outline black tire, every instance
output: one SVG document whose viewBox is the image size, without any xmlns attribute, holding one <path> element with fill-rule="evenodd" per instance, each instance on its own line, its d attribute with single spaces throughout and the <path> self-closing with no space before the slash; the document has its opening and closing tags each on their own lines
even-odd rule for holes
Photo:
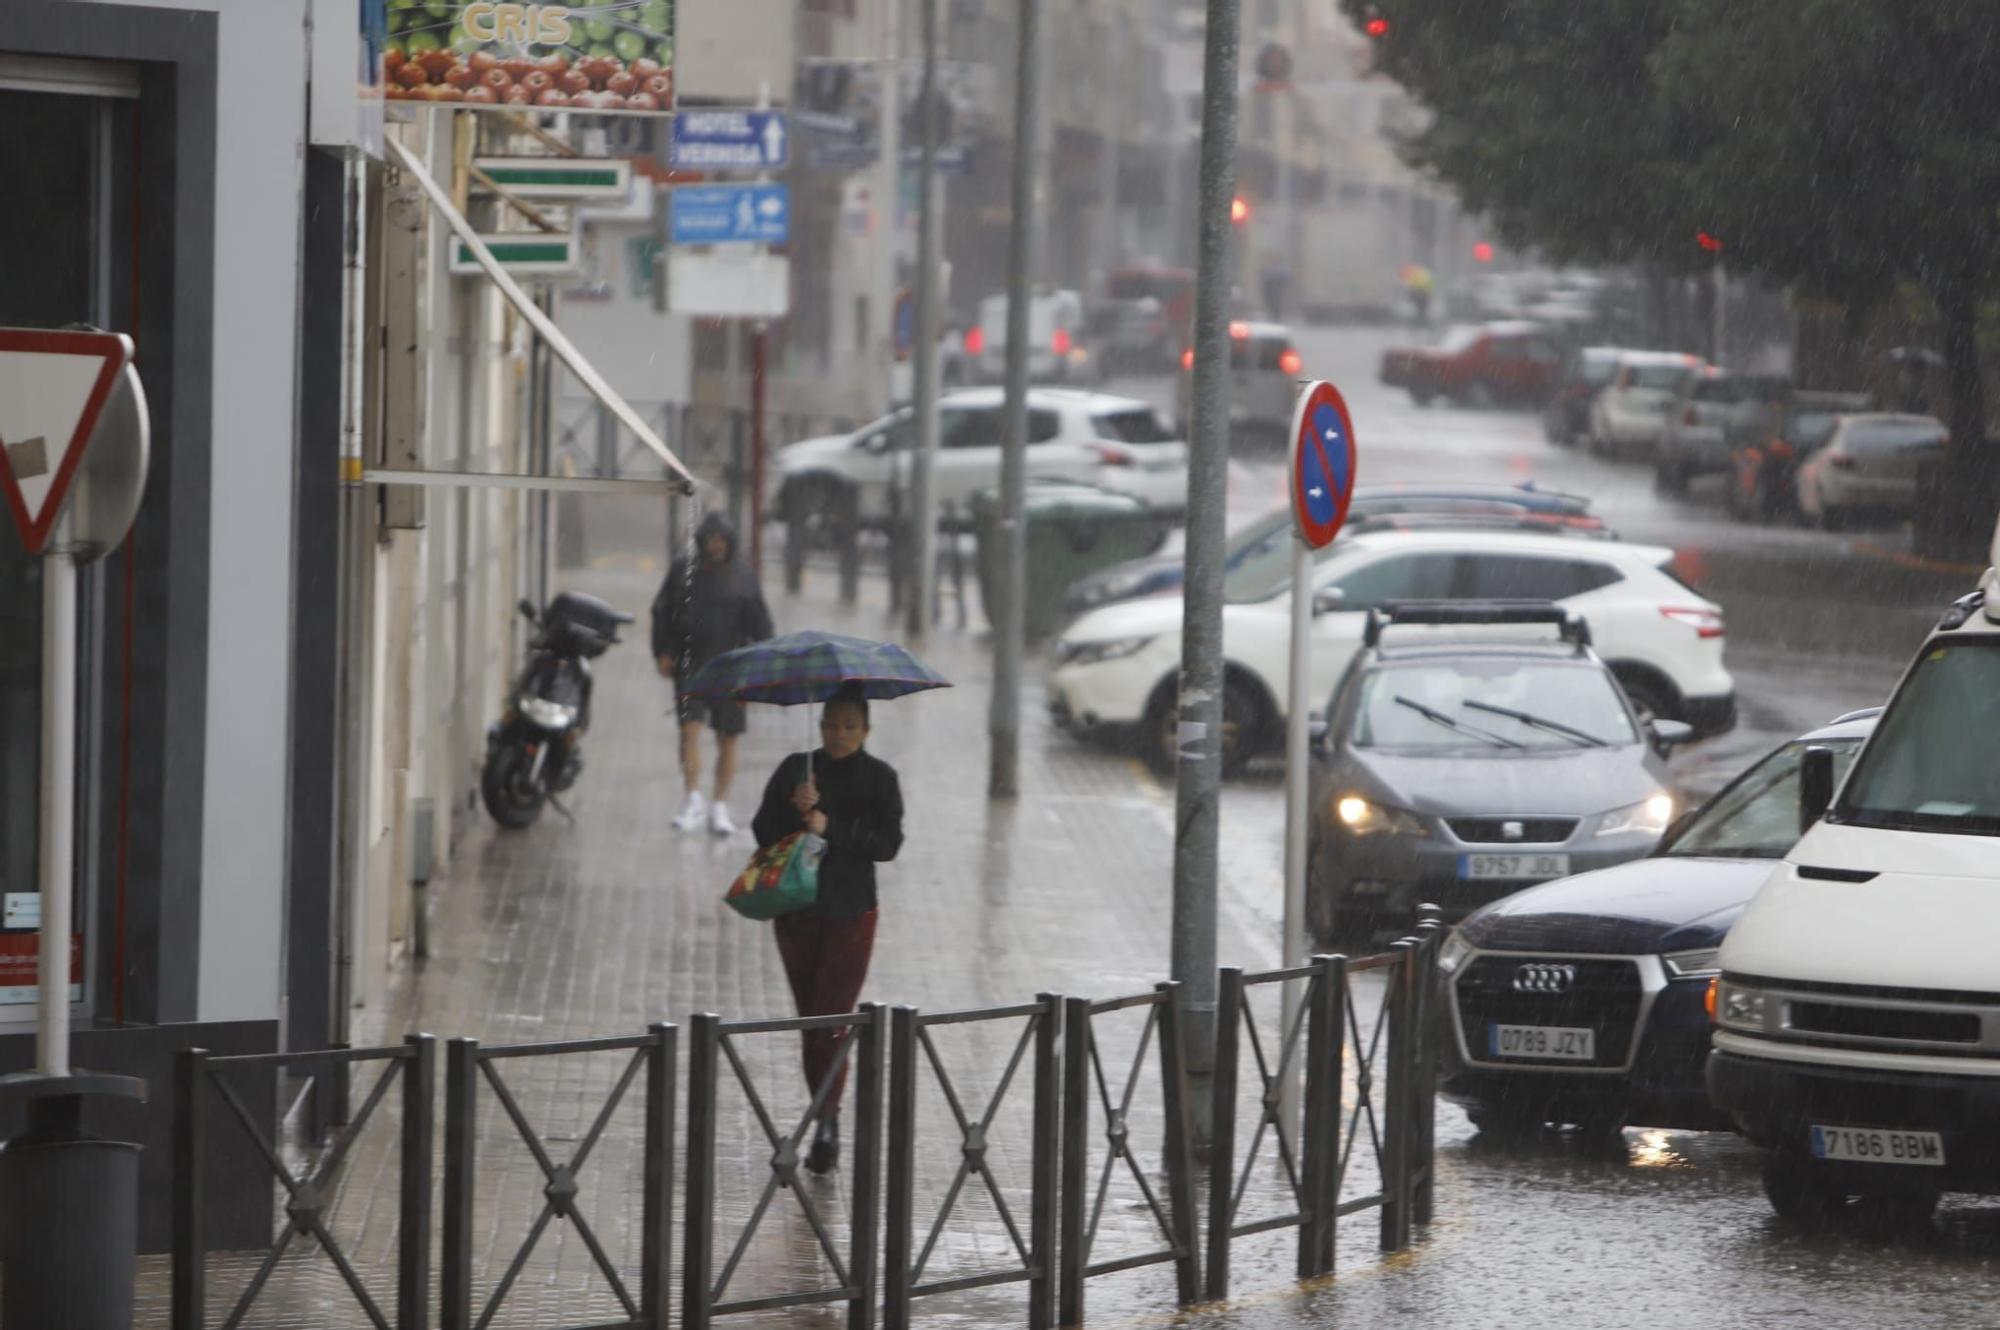
<svg viewBox="0 0 2000 1330">
<path fill-rule="evenodd" d="M 1613 672 L 1637 711 L 1642 722 L 1657 718 L 1683 719 L 1679 702 L 1670 689 L 1647 674 L 1627 667 L 1614 667 Z"/>
<path fill-rule="evenodd" d="M 1263 711 L 1249 685 L 1234 677 L 1227 678 L 1224 687 L 1222 773 L 1225 779 L 1238 776 L 1258 749 L 1263 725 Z M 1173 689 L 1163 688 L 1157 691 L 1144 723 L 1144 751 L 1149 766 L 1162 778 L 1173 776 L 1177 764 L 1178 742 L 1178 715 Z"/>
<path fill-rule="evenodd" d="M 1466 1107 L 1467 1117 L 1475 1128 L 1484 1136 L 1506 1141 L 1521 1140 L 1538 1134 L 1546 1123 L 1539 1108 L 1532 1109 L 1512 1104 L 1483 1102 Z"/>
<path fill-rule="evenodd" d="M 1338 951 L 1344 944 L 1358 940 L 1366 941 L 1377 923 L 1377 912 L 1371 907 L 1358 907 L 1346 900 L 1334 844 L 1315 828 L 1308 846 L 1307 862 L 1306 917 L 1307 930 L 1318 947 L 1326 951 Z"/>
<path fill-rule="evenodd" d="M 1862 1195 L 1856 1208 L 1856 1216 L 1868 1236 L 1890 1240 L 1907 1240 L 1924 1236 L 1930 1232 L 1933 1216 L 1941 1198 L 1940 1191 L 1926 1187 L 1914 1187 L 1907 1190 Z"/>
<path fill-rule="evenodd" d="M 1661 493 L 1676 496 L 1686 495 L 1689 478 L 1687 471 L 1681 463 L 1662 455 L 1656 460 L 1654 472 L 1654 488 Z"/>
<path fill-rule="evenodd" d="M 1747 522 L 1763 520 L 1769 516 L 1769 499 L 1762 466 L 1754 468 L 1732 461 L 1726 498 L 1728 510 L 1738 520 Z"/>
<path fill-rule="evenodd" d="M 1408 389 L 1409 394 L 1415 404 L 1419 407 L 1428 407 L 1437 395 L 1434 389 L 1427 387 L 1413 387 Z"/>
<path fill-rule="evenodd" d="M 1844 1190 L 1833 1183 L 1824 1170 L 1801 1154 L 1782 1150 L 1768 1153 L 1763 1163 L 1761 1177 L 1764 1191 L 1774 1211 L 1782 1218 L 1805 1232 L 1820 1232 L 1835 1224 L 1846 1211 L 1848 1195 Z"/>
<path fill-rule="evenodd" d="M 527 774 L 521 750 L 511 742 L 495 746 L 490 752 L 482 772 L 481 791 L 482 802 L 497 824 L 511 830 L 525 829 L 538 819 L 545 801 L 544 793 L 527 785 Z"/>
</svg>

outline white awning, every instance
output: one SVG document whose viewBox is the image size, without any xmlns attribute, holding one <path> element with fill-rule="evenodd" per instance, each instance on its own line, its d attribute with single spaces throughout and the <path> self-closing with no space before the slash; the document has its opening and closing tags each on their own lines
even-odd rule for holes
<svg viewBox="0 0 2000 1330">
<path fill-rule="evenodd" d="M 660 458 L 677 480 L 667 483 L 680 493 L 692 493 L 700 483 L 630 404 L 612 388 L 494 257 L 488 247 L 413 153 L 392 139 L 387 145 L 398 165 L 412 176 L 465 247 L 517 311 L 591 393 Z M 424 475 L 441 478 L 429 483 L 479 483 L 475 473 L 408 472 L 376 473 L 386 483 L 425 483 Z M 612 481 L 599 483 L 621 489 L 660 489 L 660 482 Z M 537 477 L 505 477 L 512 487 L 545 479 Z M 547 477 L 547 489 L 565 488 L 556 477 Z M 464 475 L 467 479 L 445 480 L 443 476 Z"/>
</svg>

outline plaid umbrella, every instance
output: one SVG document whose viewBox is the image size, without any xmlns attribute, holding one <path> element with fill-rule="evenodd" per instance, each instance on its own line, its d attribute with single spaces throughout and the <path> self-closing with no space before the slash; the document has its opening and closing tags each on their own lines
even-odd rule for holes
<svg viewBox="0 0 2000 1330">
<path fill-rule="evenodd" d="M 920 691 L 952 685 L 899 645 L 815 631 L 785 634 L 722 654 L 705 663 L 683 686 L 688 696 L 785 705 L 830 701 L 844 690 L 857 687 L 870 700 L 889 699 Z"/>
</svg>

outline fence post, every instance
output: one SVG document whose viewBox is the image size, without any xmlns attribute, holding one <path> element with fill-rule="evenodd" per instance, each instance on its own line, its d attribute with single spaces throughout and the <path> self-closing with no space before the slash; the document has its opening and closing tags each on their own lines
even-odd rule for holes
<svg viewBox="0 0 2000 1330">
<path fill-rule="evenodd" d="M 1316 955 L 1311 962 L 1315 972 L 1306 989 L 1305 1070 L 1300 1146 L 1302 1206 L 1306 1211 L 1299 1235 L 1296 1272 L 1301 1280 L 1328 1274 L 1323 1251 L 1332 1230 L 1332 1172 L 1335 1162 L 1328 1152 L 1329 1140 L 1338 1141 L 1339 1086 L 1328 1065 L 1336 1062 L 1339 1038 L 1338 1011 L 1332 956 Z"/>
<path fill-rule="evenodd" d="M 1046 992 L 1037 995 L 1041 1008 L 1036 1036 L 1031 1177 L 1029 1330 L 1050 1330 L 1055 1323 L 1056 1257 L 1061 1190 L 1063 1091 L 1061 1043 L 1064 1002 L 1060 996 Z"/>
<path fill-rule="evenodd" d="M 1191 1108 L 1181 1019 L 1177 1001 L 1179 983 L 1165 980 L 1154 987 L 1161 994 L 1159 1048 L 1165 1118 L 1165 1150 L 1169 1212 L 1177 1255 L 1175 1262 L 1179 1306 L 1192 1306 L 1201 1301 L 1201 1272 L 1194 1184 Z"/>
<path fill-rule="evenodd" d="M 883 1049 L 890 1008 L 883 1004 L 864 1003 L 856 1051 L 858 1079 L 855 1151 L 853 1164 L 850 1272 L 857 1290 L 849 1305 L 848 1330 L 873 1330 L 876 1301 L 879 1205 L 880 1201 L 883 1098 Z"/>
<path fill-rule="evenodd" d="M 655 1022 L 648 1026 L 652 1042 L 648 1052 L 645 1109 L 644 1194 L 642 1202 L 642 1265 L 640 1298 L 641 1318 L 648 1330 L 667 1330 L 672 1258 L 671 1236 L 675 1110 L 675 1073 L 679 1029 L 671 1023 Z"/>
<path fill-rule="evenodd" d="M 351 1119 L 351 1066 L 345 1059 L 335 1059 L 329 1065 L 328 1078 L 332 1088 L 332 1126 L 336 1131 L 348 1125 Z M 353 1048 L 350 1041 L 342 1040 L 331 1044 L 331 1050 L 344 1052 Z"/>
<path fill-rule="evenodd" d="M 435 1041 L 429 1034 L 411 1034 L 404 1040 L 408 1052 L 403 1064 L 403 1111 L 401 1152 L 397 1314 L 398 1330 L 425 1330 L 429 1323 L 430 1262 L 433 1167 L 432 1153 L 435 1100 Z"/>
<path fill-rule="evenodd" d="M 711 1324 L 714 1173 L 716 1092 L 721 1018 L 710 1012 L 692 1016 L 687 1101 L 683 1288 L 683 1325 L 689 1330 L 705 1330 Z"/>
<path fill-rule="evenodd" d="M 1090 1043 L 1092 1037 L 1090 1003 L 1086 998 L 1068 998 L 1065 1004 L 1063 1060 L 1060 1205 L 1060 1267 L 1058 1279 L 1059 1325 L 1073 1328 L 1083 1323 L 1085 1277 L 1089 1256 L 1086 1220 L 1090 1116 Z"/>
<path fill-rule="evenodd" d="M 208 1053 L 206 1049 L 188 1048 L 176 1052 L 174 1070 L 175 1133 L 173 1142 L 172 1257 L 171 1324 L 174 1330 L 202 1330 L 205 1324 L 204 1157 L 205 1112 L 204 1095 Z"/>
<path fill-rule="evenodd" d="M 1417 1116 L 1416 1155 L 1419 1162 L 1412 1215 L 1415 1224 L 1430 1224 L 1434 1209 L 1435 1157 L 1435 1109 L 1438 1062 L 1436 1040 L 1439 1021 L 1437 981 L 1437 962 L 1445 931 L 1434 907 L 1422 906 L 1419 933 L 1422 960 L 1419 968 L 1418 999 L 1418 1055 L 1420 1060 L 1416 1080 Z"/>
<path fill-rule="evenodd" d="M 1213 1071 L 1213 1095 L 1209 1169 L 1209 1209 L 1207 1263 L 1204 1295 L 1208 1301 L 1220 1301 L 1228 1295 L 1231 1234 L 1234 1218 L 1234 1156 L 1241 1012 L 1244 989 L 1241 967 L 1225 967 L 1219 971 Z"/>
<path fill-rule="evenodd" d="M 476 1161 L 476 1104 L 479 1042 L 473 1038 L 457 1037 L 447 1043 L 445 1081 L 445 1150 L 442 1207 L 440 1330 L 470 1330 L 472 1322 L 471 1292 L 472 1218 Z"/>
<path fill-rule="evenodd" d="M 1325 1008 L 1329 1024 L 1328 1055 L 1324 1063 L 1328 1086 L 1325 1102 L 1329 1120 L 1325 1136 L 1325 1159 L 1322 1169 L 1324 1192 L 1322 1202 L 1323 1223 L 1317 1238 L 1315 1255 L 1320 1274 L 1331 1273 L 1336 1267 L 1340 1194 L 1345 1172 L 1341 1165 L 1344 1132 L 1348 1129 L 1345 1108 L 1344 1056 L 1347 1044 L 1349 987 L 1346 956 L 1334 955 L 1327 958 Z M 1366 1063 L 1357 1047 L 1361 1075 L 1367 1075 Z"/>
<path fill-rule="evenodd" d="M 891 1014 L 887 1158 L 887 1177 L 883 1324 L 886 1330 L 909 1330 L 911 1315 L 911 1255 L 913 1232 L 917 1070 L 917 1013 L 909 1006 L 897 1006 Z"/>
<path fill-rule="evenodd" d="M 1379 1246 L 1384 1253 L 1403 1250 L 1409 1243 L 1409 1151 L 1411 1100 L 1412 984 L 1416 943 L 1405 937 L 1390 947 L 1395 957 L 1384 996 L 1387 1007 L 1387 1081 L 1383 1095 L 1383 1121 L 1382 1198 Z"/>
</svg>

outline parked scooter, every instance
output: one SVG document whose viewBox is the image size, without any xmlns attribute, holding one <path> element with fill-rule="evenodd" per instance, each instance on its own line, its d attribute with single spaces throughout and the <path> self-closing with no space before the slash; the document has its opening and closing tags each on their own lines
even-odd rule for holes
<svg viewBox="0 0 2000 1330">
<path fill-rule="evenodd" d="M 588 662 L 619 641 L 617 630 L 634 618 L 589 595 L 566 591 L 558 594 L 539 616 L 529 600 L 519 601 L 519 611 L 535 628 L 527 660 L 510 693 L 510 701 L 500 721 L 488 730 L 488 747 L 481 780 L 481 796 L 489 813 L 503 828 L 522 829 L 534 823 L 546 802 L 568 815 L 556 796 L 572 787 L 582 769 L 581 736 L 588 726 L 592 679 Z"/>
</svg>

